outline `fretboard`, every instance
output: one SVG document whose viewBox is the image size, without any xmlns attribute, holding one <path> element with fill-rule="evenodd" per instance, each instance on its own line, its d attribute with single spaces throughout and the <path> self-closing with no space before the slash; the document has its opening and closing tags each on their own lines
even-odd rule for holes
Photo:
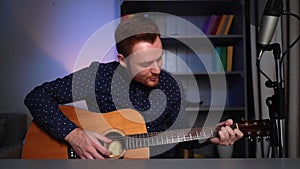
<svg viewBox="0 0 300 169">
<path fill-rule="evenodd" d="M 196 128 L 177 130 L 169 130 L 162 132 L 158 132 L 148 133 L 138 134 L 128 135 L 123 138 L 125 149 L 129 150 L 130 149 L 135 149 L 145 147 L 155 146 L 160 145 L 176 143 L 184 142 L 188 141 L 206 139 L 211 137 L 216 136 L 216 127 L 214 126 L 215 127 Z"/>
</svg>

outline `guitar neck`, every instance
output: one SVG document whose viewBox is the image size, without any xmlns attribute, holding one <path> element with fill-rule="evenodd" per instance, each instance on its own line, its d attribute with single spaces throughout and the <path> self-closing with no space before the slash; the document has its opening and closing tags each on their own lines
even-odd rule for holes
<svg viewBox="0 0 300 169">
<path fill-rule="evenodd" d="M 184 142 L 189 141 L 206 139 L 212 137 L 216 136 L 216 132 L 218 127 L 214 126 L 215 127 L 196 128 L 177 130 L 169 130 L 161 132 L 157 132 L 149 133 L 138 134 L 128 135 L 123 138 L 125 149 L 128 149 L 127 150 L 153 146 L 168 144 Z"/>
</svg>

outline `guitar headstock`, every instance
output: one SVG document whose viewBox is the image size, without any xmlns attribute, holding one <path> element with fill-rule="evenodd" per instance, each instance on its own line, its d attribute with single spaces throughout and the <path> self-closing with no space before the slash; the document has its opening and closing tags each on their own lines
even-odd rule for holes
<svg viewBox="0 0 300 169">
<path fill-rule="evenodd" d="M 253 137 L 271 136 L 270 135 L 271 128 L 271 124 L 270 120 L 266 119 L 264 120 L 258 120 L 248 121 L 242 122 L 237 124 L 239 129 L 243 132 L 244 136 Z"/>
</svg>

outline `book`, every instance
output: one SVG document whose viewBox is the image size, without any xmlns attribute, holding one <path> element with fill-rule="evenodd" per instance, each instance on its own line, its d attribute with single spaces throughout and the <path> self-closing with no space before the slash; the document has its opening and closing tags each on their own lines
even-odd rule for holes
<svg viewBox="0 0 300 169">
<path fill-rule="evenodd" d="M 211 32 L 210 33 L 211 35 L 215 35 L 217 31 L 219 24 L 222 18 L 222 15 L 218 15 L 216 18 L 216 20 L 214 24 Z"/>
<path fill-rule="evenodd" d="M 227 67 L 227 47 L 217 46 L 216 46 L 212 56 L 212 66 L 213 70 L 217 72 L 221 72 L 226 71 Z"/>
<path fill-rule="evenodd" d="M 213 15 L 209 18 L 211 18 L 209 24 L 207 32 L 207 36 L 208 35 L 212 34 L 214 27 L 217 21 L 218 17 L 217 15 Z"/>
<path fill-rule="evenodd" d="M 227 71 L 232 71 L 232 67 L 233 53 L 233 46 L 228 46 L 227 49 Z"/>
<path fill-rule="evenodd" d="M 222 65 L 222 71 L 226 71 L 227 69 L 227 47 L 221 47 L 221 54 L 220 56 L 219 54 Z"/>
<path fill-rule="evenodd" d="M 228 15 L 228 22 L 226 24 L 225 29 L 223 33 L 224 35 L 228 35 L 230 29 L 233 21 L 234 15 Z"/>
<path fill-rule="evenodd" d="M 211 17 L 208 17 L 205 21 L 202 27 L 202 32 L 205 34 L 207 34 L 210 21 Z"/>
<path fill-rule="evenodd" d="M 203 26 L 202 30 L 204 34 L 208 35 L 211 34 L 212 31 L 214 27 L 217 20 L 217 17 L 219 16 L 215 15 L 211 15 L 206 21 Z"/>
<path fill-rule="evenodd" d="M 224 34 L 225 30 L 230 18 L 229 15 L 226 15 L 225 21 L 220 34 Z"/>
<path fill-rule="evenodd" d="M 217 30 L 215 34 L 218 35 L 222 34 L 222 30 L 223 30 L 227 15 L 223 14 L 221 17 L 221 19 L 218 25 L 218 26 Z"/>
<path fill-rule="evenodd" d="M 221 51 L 221 47 L 217 46 L 212 52 L 212 70 L 218 72 L 222 70 L 221 68 L 221 64 L 222 64 L 220 59 Z"/>
</svg>

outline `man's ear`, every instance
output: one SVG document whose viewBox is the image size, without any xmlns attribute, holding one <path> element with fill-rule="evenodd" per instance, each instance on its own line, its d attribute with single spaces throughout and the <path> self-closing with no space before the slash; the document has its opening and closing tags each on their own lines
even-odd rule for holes
<svg viewBox="0 0 300 169">
<path fill-rule="evenodd" d="M 118 54 L 118 58 L 119 62 L 123 67 L 127 68 L 127 65 L 125 57 L 121 54 Z"/>
</svg>

